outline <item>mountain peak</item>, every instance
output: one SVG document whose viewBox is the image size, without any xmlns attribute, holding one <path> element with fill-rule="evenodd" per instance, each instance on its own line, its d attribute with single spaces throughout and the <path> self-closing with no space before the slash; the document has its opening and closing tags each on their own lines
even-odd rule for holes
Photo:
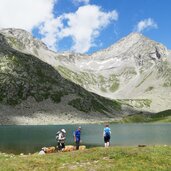
<svg viewBox="0 0 171 171">
<path fill-rule="evenodd" d="M 150 40 L 143 35 L 143 34 L 137 32 L 133 32 L 131 33 L 125 37 L 119 40 L 117 43 L 121 42 L 125 44 L 133 42 L 131 43 L 135 43 L 139 41 L 140 40 L 144 39 L 148 40 Z"/>
<path fill-rule="evenodd" d="M 144 35 L 138 32 L 130 32 L 132 33 L 128 34 L 128 36 L 133 36 L 142 37 Z"/>
<path fill-rule="evenodd" d="M 142 34 L 138 32 L 134 32 L 130 33 L 128 36 L 124 37 L 126 38 L 129 39 L 127 38 L 131 39 L 138 40 L 142 38 L 144 38 L 146 37 Z"/>
<path fill-rule="evenodd" d="M 27 31 L 23 29 L 13 28 L 2 28 L 4 29 L 0 29 L 0 33 L 5 34 L 12 35 L 16 36 L 14 35 L 22 34 L 26 35 L 28 38 L 28 36 L 31 37 L 32 37 L 32 34 Z"/>
<path fill-rule="evenodd" d="M 21 50 L 24 51 L 27 49 L 29 52 L 30 50 L 31 49 L 35 49 L 35 50 L 40 48 L 47 49 L 47 47 L 42 41 L 37 39 L 33 37 L 31 33 L 25 30 L 16 28 L 3 28 L 5 29 L 1 29 L 0 32 L 2 34 L 5 36 L 9 44 L 14 48 L 21 51 Z"/>
<path fill-rule="evenodd" d="M 106 56 L 110 57 L 113 56 L 117 56 L 124 53 L 129 50 L 136 45 L 138 44 L 136 43 L 140 44 L 145 42 L 152 41 L 141 34 L 137 32 L 133 32 L 131 33 L 125 37 L 124 37 L 118 41 L 114 44 L 110 46 L 110 47 L 100 51 L 96 52 L 93 54 L 91 55 L 96 56 Z"/>
</svg>

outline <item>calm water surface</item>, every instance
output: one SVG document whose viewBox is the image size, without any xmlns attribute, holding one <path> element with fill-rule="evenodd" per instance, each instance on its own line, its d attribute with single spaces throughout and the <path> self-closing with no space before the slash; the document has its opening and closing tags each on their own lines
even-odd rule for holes
<svg viewBox="0 0 171 171">
<path fill-rule="evenodd" d="M 0 126 L 0 151 L 4 152 L 13 153 L 32 153 L 38 151 L 40 151 L 41 147 L 48 146 L 56 146 L 55 134 L 60 128 L 65 128 L 67 132 L 67 137 L 66 144 L 73 144 L 73 132 L 79 125 L 47 125 L 45 126 Z M 134 146 L 139 144 L 156 145 L 171 145 L 171 123 L 166 124 L 111 124 L 110 127 L 112 132 L 111 141 L 111 145 L 128 146 Z M 89 146 L 103 146 L 103 131 L 104 125 L 100 124 L 87 124 L 82 126 L 82 132 L 81 134 L 82 144 Z"/>
</svg>

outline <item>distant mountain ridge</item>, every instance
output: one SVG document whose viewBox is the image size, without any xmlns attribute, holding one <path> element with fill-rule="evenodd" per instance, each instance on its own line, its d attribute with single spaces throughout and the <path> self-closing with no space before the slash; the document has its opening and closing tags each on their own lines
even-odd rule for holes
<svg viewBox="0 0 171 171">
<path fill-rule="evenodd" d="M 9 46 L 19 52 L 36 57 L 50 65 L 60 73 L 66 79 L 77 84 L 91 92 L 110 99 L 111 101 L 116 100 L 122 105 L 134 107 L 135 111 L 141 111 L 158 112 L 164 110 L 171 109 L 171 65 L 170 61 L 171 53 L 165 46 L 149 39 L 138 33 L 132 33 L 119 41 L 115 44 L 108 48 L 95 53 L 91 55 L 72 53 L 67 52 L 61 53 L 56 53 L 48 49 L 44 43 L 37 39 L 33 38 L 31 34 L 23 30 L 17 29 L 2 29 L 0 32 L 4 37 Z M 128 109 L 127 113 L 131 113 L 132 109 Z"/>
<path fill-rule="evenodd" d="M 165 46 L 161 44 L 151 40 L 138 33 L 131 33 L 131 34 L 117 42 L 117 43 L 106 49 L 95 53 L 89 56 L 81 55 L 77 56 L 76 54 L 72 55 L 70 54 L 66 57 L 62 57 L 60 58 L 62 65 L 57 68 L 65 77 L 74 81 L 90 91 L 95 92 L 100 95 L 112 99 L 122 99 L 126 101 L 130 104 L 137 103 L 137 99 L 147 99 L 151 101 L 149 111 L 156 112 L 171 108 L 171 66 L 170 59 L 171 57 L 170 52 Z"/>
<path fill-rule="evenodd" d="M 23 39 L 17 33 L 17 38 L 20 38 L 20 42 L 15 39 L 16 34 L 11 31 L 9 35 L 6 29 L 5 32 L 0 30 L 0 109 L 0 124 L 44 124 L 76 122 L 80 121 L 106 120 L 110 118 L 113 118 L 128 111 L 134 111 L 134 109 L 127 105 L 124 105 L 126 109 L 122 109 L 122 104 L 118 101 L 111 100 L 88 91 L 76 84 L 64 78 L 50 65 L 34 56 L 34 46 L 39 50 L 48 50 L 44 44 L 29 36 Z M 33 53 L 28 53 L 29 46 L 32 52 Z M 25 37 L 26 32 L 21 31 Z"/>
</svg>

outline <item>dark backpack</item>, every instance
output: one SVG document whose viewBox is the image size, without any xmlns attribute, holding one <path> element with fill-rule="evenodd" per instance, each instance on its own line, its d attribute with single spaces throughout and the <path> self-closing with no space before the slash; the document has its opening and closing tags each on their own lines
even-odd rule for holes
<svg viewBox="0 0 171 171">
<path fill-rule="evenodd" d="M 59 134 L 62 132 L 60 131 L 58 131 L 56 134 L 56 138 L 57 142 L 59 138 Z"/>
<path fill-rule="evenodd" d="M 105 134 L 106 137 L 110 137 L 110 132 L 108 131 L 106 131 Z"/>
</svg>

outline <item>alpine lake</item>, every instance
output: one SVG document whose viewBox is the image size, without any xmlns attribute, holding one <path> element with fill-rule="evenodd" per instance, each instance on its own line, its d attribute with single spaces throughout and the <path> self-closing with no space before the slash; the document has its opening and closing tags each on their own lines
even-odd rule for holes
<svg viewBox="0 0 171 171">
<path fill-rule="evenodd" d="M 35 125 L 28 125 L 30 126 L 22 125 L 0 125 L 0 150 L 1 152 L 18 154 L 22 153 L 26 154 L 30 153 L 34 153 L 40 151 L 42 147 L 56 146 L 57 142 L 55 138 L 57 131 L 63 128 L 67 131 L 66 138 L 66 145 L 74 145 L 73 138 L 73 133 L 76 128 L 81 125 L 41 125 L 43 126 Z M 110 124 L 111 132 L 112 132 L 111 137 L 111 146 L 137 146 L 141 144 L 150 145 L 171 145 L 171 123 L 162 123 L 158 124 L 150 123 L 140 123 L 118 124 L 114 123 Z M 87 147 L 98 146 L 103 146 L 103 134 L 104 124 L 81 124 L 82 129 L 81 134 L 82 145 L 86 145 Z"/>
</svg>

